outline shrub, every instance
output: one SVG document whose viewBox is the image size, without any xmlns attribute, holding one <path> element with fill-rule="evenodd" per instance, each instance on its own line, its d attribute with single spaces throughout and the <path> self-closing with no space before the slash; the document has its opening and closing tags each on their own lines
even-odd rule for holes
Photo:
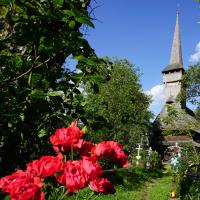
<svg viewBox="0 0 200 200">
<path fill-rule="evenodd" d="M 57 155 L 58 156 L 53 156 L 49 155 L 40 157 L 38 160 L 34 160 L 27 164 L 26 165 L 26 170 L 24 171 L 20 169 L 13 173 L 0 179 L 0 188 L 5 193 L 9 193 L 12 200 L 44 200 L 45 195 L 47 199 L 65 199 L 67 194 L 72 194 L 89 185 L 91 190 L 98 193 L 111 194 L 115 193 L 114 187 L 111 181 L 104 177 L 104 172 L 102 167 L 99 163 L 100 160 L 105 157 L 111 162 L 121 167 L 128 167 L 128 162 L 127 157 L 122 149 L 122 145 L 120 143 L 112 141 L 103 141 L 98 144 L 93 144 L 90 142 L 82 139 L 85 133 L 77 127 L 77 122 L 73 122 L 71 126 L 64 128 L 57 129 L 54 134 L 50 136 L 50 141 Z M 76 160 L 73 159 L 75 154 Z"/>
</svg>

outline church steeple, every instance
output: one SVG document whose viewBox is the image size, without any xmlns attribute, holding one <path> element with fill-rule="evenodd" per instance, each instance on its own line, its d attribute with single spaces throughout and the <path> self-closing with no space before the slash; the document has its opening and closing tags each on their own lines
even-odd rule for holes
<svg viewBox="0 0 200 200">
<path fill-rule="evenodd" d="M 176 22 L 173 40 L 171 52 L 170 62 L 168 66 L 162 71 L 163 75 L 163 80 L 165 87 L 165 99 L 166 103 L 175 103 L 178 105 L 183 106 L 186 104 L 183 102 L 179 102 L 179 100 L 177 100 L 177 97 L 180 92 L 182 88 L 182 82 L 181 84 L 182 76 L 184 71 L 182 59 L 182 55 L 181 42 L 180 35 L 179 18 L 179 14 L 177 11 L 176 18 Z"/>
<path fill-rule="evenodd" d="M 177 10 L 176 18 L 176 22 L 174 34 L 172 46 L 171 51 L 170 62 L 168 66 L 162 71 L 163 73 L 166 72 L 173 71 L 178 69 L 182 69 L 183 70 L 182 52 L 181 43 L 180 34 L 179 17 L 179 13 Z"/>
<path fill-rule="evenodd" d="M 171 51 L 170 64 L 174 64 L 176 63 L 182 65 L 183 65 L 182 58 L 182 52 L 181 45 L 180 34 L 179 19 L 179 13 L 177 10 L 176 22 L 174 35 L 172 47 Z"/>
</svg>

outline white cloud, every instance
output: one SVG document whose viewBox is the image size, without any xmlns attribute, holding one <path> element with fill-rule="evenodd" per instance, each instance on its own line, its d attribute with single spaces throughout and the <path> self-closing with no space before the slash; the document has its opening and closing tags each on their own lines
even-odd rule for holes
<svg viewBox="0 0 200 200">
<path fill-rule="evenodd" d="M 148 91 L 145 91 L 146 94 L 151 96 L 152 100 L 152 105 L 156 105 L 160 103 L 164 100 L 164 85 L 158 84 L 160 85 L 157 85 L 153 87 Z"/>
<path fill-rule="evenodd" d="M 189 61 L 192 62 L 199 62 L 200 60 L 200 40 L 196 46 L 195 51 L 195 52 L 197 52 L 190 56 L 190 57 Z"/>
</svg>

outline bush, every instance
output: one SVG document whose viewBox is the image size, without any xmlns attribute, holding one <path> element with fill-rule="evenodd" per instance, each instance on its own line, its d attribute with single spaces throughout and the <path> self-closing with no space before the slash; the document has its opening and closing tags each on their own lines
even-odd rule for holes
<svg viewBox="0 0 200 200">
<path fill-rule="evenodd" d="M 198 179 L 193 179 L 190 177 L 186 175 L 186 173 L 189 167 L 195 164 L 199 164 L 200 156 L 196 151 L 195 147 L 188 145 L 187 147 L 186 145 L 182 151 L 182 157 L 179 169 L 178 170 L 177 174 L 178 190 L 181 200 L 196 200 L 200 198 L 200 180 Z"/>
<path fill-rule="evenodd" d="M 200 180 L 192 180 L 192 179 L 185 176 L 185 177 L 182 178 L 180 182 L 180 194 L 181 200 L 196 200 L 200 199 Z"/>
<path fill-rule="evenodd" d="M 140 162 L 139 163 L 139 167 L 147 169 L 152 170 L 160 169 L 161 167 L 161 160 L 159 155 L 158 152 L 154 151 L 151 152 L 151 156 L 148 156 L 148 152 L 146 150 L 142 150 L 140 154 L 141 156 Z M 134 153 L 129 156 L 130 163 L 134 166 L 136 166 L 136 155 L 138 154 Z M 151 165 L 147 166 L 147 164 L 148 163 Z"/>
</svg>

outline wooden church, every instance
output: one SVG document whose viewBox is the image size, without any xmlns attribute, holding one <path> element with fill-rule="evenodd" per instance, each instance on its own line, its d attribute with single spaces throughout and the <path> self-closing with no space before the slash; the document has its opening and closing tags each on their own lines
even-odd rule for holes
<svg viewBox="0 0 200 200">
<path fill-rule="evenodd" d="M 186 105 L 186 101 L 179 98 L 179 94 L 183 89 L 182 79 L 184 72 L 182 57 L 182 52 L 180 35 L 179 18 L 179 14 L 177 11 L 175 28 L 172 46 L 170 60 L 169 65 L 164 68 L 162 72 L 163 77 L 164 89 L 165 103 L 161 111 L 154 121 L 153 126 L 153 131 L 154 133 L 152 137 L 151 142 L 152 147 L 158 151 L 163 154 L 167 147 L 172 146 L 178 143 L 181 147 L 186 144 L 191 144 L 199 148 L 200 148 L 200 129 L 197 124 L 197 121 L 194 114 Z"/>
</svg>

